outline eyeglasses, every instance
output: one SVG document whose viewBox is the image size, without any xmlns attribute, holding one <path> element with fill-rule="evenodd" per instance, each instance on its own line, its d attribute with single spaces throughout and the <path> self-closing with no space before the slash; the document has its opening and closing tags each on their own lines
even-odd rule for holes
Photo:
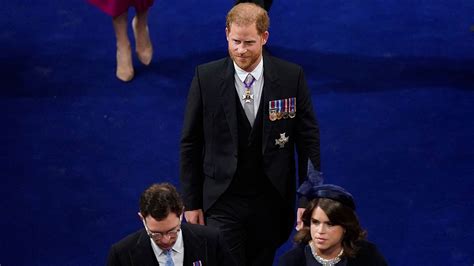
<svg viewBox="0 0 474 266">
<path fill-rule="evenodd" d="M 181 224 L 180 222 L 177 226 L 170 230 L 166 232 L 151 232 L 147 226 L 145 220 L 143 220 L 143 223 L 148 235 L 151 239 L 155 241 L 159 241 L 165 237 L 168 239 L 175 238 L 176 238 L 181 229 L 181 227 L 180 229 Z"/>
</svg>

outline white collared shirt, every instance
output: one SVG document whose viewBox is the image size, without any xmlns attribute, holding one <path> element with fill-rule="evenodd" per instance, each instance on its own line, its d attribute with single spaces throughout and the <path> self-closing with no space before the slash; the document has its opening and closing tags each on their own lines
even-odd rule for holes
<svg viewBox="0 0 474 266">
<path fill-rule="evenodd" d="M 255 79 L 255 80 L 252 86 L 253 90 L 254 100 L 253 98 L 254 112 L 255 117 L 256 117 L 258 110 L 263 89 L 264 82 L 263 73 L 263 55 L 259 63 L 253 71 L 249 73 L 237 66 L 238 65 L 234 62 L 235 73 L 234 76 L 236 90 L 238 94 L 242 106 L 245 110 L 244 104 L 249 104 L 242 99 L 245 92 L 245 86 L 243 82 L 246 78 L 248 74 L 251 74 Z"/>
<path fill-rule="evenodd" d="M 184 246 L 182 234 L 182 230 L 180 230 L 178 234 L 178 237 L 175 243 L 172 248 L 172 255 L 173 261 L 175 266 L 183 266 L 184 260 Z M 159 263 L 159 265 L 166 265 L 166 256 L 162 249 L 160 249 L 156 243 L 151 239 L 150 239 L 153 251 Z"/>
</svg>

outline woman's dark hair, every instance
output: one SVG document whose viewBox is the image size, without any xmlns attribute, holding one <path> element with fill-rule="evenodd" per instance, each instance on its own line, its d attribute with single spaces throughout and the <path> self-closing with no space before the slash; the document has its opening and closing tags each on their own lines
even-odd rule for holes
<svg viewBox="0 0 474 266">
<path fill-rule="evenodd" d="M 183 208 L 183 202 L 179 194 L 174 186 L 168 183 L 163 183 L 159 184 L 154 184 L 144 191 L 141 196 L 140 201 L 140 212 L 144 218 L 149 215 L 158 221 L 165 219 L 170 213 L 175 213 L 178 217 L 182 214 Z"/>
<path fill-rule="evenodd" d="M 358 250 L 356 243 L 358 241 L 366 238 L 367 233 L 361 226 L 354 210 L 344 205 L 337 201 L 327 198 L 316 198 L 309 202 L 302 216 L 302 220 L 304 227 L 295 235 L 294 240 L 296 243 L 307 244 L 312 239 L 310 231 L 311 219 L 314 210 L 319 206 L 325 213 L 332 224 L 341 226 L 346 230 L 343 236 L 342 245 L 344 249 L 344 254 L 350 257 L 354 257 Z"/>
</svg>

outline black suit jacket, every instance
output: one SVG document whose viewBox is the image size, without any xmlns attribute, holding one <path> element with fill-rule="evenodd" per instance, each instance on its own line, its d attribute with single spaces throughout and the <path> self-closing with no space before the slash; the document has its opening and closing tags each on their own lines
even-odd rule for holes
<svg viewBox="0 0 474 266">
<path fill-rule="evenodd" d="M 223 59 L 198 66 L 189 91 L 181 141 L 181 147 L 180 176 L 186 210 L 202 209 L 207 210 L 229 186 L 236 171 L 238 154 L 238 135 L 233 60 L 228 57 Z M 264 73 L 263 102 L 259 108 L 263 108 L 263 126 L 262 143 L 263 167 L 265 174 L 290 207 L 289 210 L 293 209 L 296 189 L 294 150 L 296 145 L 301 169 L 306 169 L 307 157 L 319 171 L 320 165 L 319 130 L 311 101 L 311 96 L 305 80 L 302 67 L 264 54 Z M 274 121 L 269 120 L 269 101 L 289 98 L 296 97 L 296 117 Z M 289 138 L 289 142 L 282 148 L 275 144 L 275 140 L 280 138 L 284 132 Z M 300 177 L 305 178 L 304 174 Z"/>
<path fill-rule="evenodd" d="M 209 227 L 199 225 L 195 225 L 183 223 L 181 227 L 182 229 L 184 248 L 184 266 L 192 265 L 192 263 L 200 260 L 204 266 L 220 266 L 225 265 L 234 266 L 236 265 L 231 256 L 223 239 L 217 230 Z M 147 234 L 145 228 L 129 235 L 112 246 L 109 252 L 107 266 L 159 266 L 152 248 L 149 236 Z"/>
<path fill-rule="evenodd" d="M 381 253 L 380 254 L 375 245 L 367 241 L 359 241 L 357 244 L 360 249 L 356 256 L 347 260 L 347 266 L 384 266 L 388 265 Z M 279 259 L 278 266 L 305 266 L 306 262 L 304 249 L 306 245 L 305 244 L 301 244 L 296 247 L 283 254 Z"/>
</svg>

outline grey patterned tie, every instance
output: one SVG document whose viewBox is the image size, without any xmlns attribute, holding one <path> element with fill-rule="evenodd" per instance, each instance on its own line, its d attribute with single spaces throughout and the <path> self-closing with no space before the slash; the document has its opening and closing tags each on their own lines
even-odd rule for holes
<svg viewBox="0 0 474 266">
<path fill-rule="evenodd" d="M 242 98 L 244 101 L 244 110 L 247 117 L 249 121 L 251 126 L 253 127 L 254 121 L 255 119 L 254 110 L 253 91 L 252 86 L 255 80 L 255 78 L 250 74 L 249 73 L 244 81 L 245 90 L 244 94 Z"/>
</svg>

